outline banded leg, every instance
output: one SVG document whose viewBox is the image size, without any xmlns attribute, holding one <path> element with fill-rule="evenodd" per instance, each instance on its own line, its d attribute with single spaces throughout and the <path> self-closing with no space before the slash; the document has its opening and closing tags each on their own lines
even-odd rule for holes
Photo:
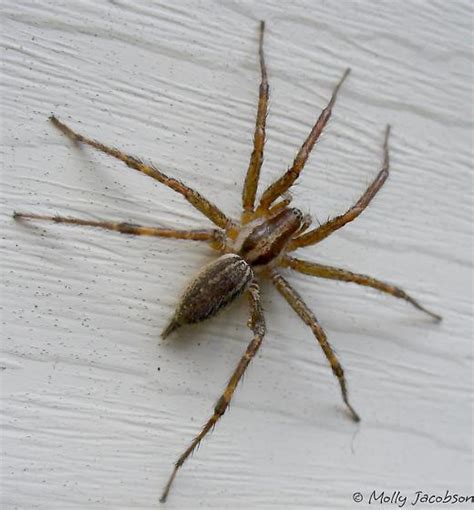
<svg viewBox="0 0 474 510">
<path fill-rule="evenodd" d="M 13 217 L 20 220 L 27 219 L 50 221 L 57 223 L 95 227 L 138 236 L 151 236 L 202 241 L 207 241 L 217 248 L 221 242 L 222 236 L 222 232 L 216 229 L 186 230 L 180 230 L 142 226 L 128 223 L 120 223 L 108 221 L 94 221 L 68 217 L 58 216 L 39 215 L 35 214 L 14 212 Z"/>
<path fill-rule="evenodd" d="M 219 227 L 224 229 L 232 224 L 232 221 L 223 214 L 216 206 L 194 190 L 176 179 L 169 177 L 153 166 L 145 164 L 137 158 L 126 154 L 114 148 L 110 147 L 91 139 L 77 133 L 60 121 L 54 115 L 49 118 L 59 130 L 73 141 L 83 143 L 120 160 L 128 166 L 149 176 L 174 190 L 182 195 L 187 201 Z"/>
<path fill-rule="evenodd" d="M 161 496 L 160 502 L 165 502 L 176 475 L 179 469 L 193 452 L 201 441 L 216 424 L 229 405 L 235 390 L 250 362 L 257 352 L 262 342 L 266 330 L 264 317 L 260 302 L 260 293 L 258 285 L 255 281 L 249 286 L 248 294 L 251 310 L 248 325 L 253 332 L 254 336 L 252 340 L 249 344 L 237 367 L 231 377 L 224 392 L 215 405 L 213 414 L 204 426 L 199 434 L 195 437 L 190 445 L 179 458 L 175 464 L 174 468 Z"/>
<path fill-rule="evenodd" d="M 267 210 L 275 200 L 289 189 L 299 176 L 314 146 L 331 116 L 333 107 L 337 97 L 337 94 L 342 84 L 351 70 L 347 68 L 334 90 L 331 98 L 327 106 L 323 110 L 307 138 L 301 147 L 294 160 L 292 167 L 287 170 L 283 175 L 266 189 L 262 195 L 259 206 L 259 209 Z"/>
<path fill-rule="evenodd" d="M 301 297 L 279 273 L 274 272 L 272 276 L 272 282 L 280 293 L 304 322 L 309 326 L 320 345 L 328 361 L 335 376 L 338 378 L 341 390 L 343 400 L 350 412 L 351 416 L 354 421 L 359 422 L 360 418 L 349 402 L 346 382 L 343 369 L 328 341 L 325 333 L 313 313 L 307 306 Z"/>
<path fill-rule="evenodd" d="M 355 204 L 347 212 L 332 219 L 317 228 L 312 230 L 301 236 L 296 238 L 289 243 L 288 251 L 318 243 L 334 232 L 355 219 L 365 210 L 377 193 L 382 187 L 389 175 L 389 161 L 388 140 L 390 132 L 389 124 L 386 128 L 383 150 L 384 150 L 384 159 L 382 168 L 374 180 Z"/>
<path fill-rule="evenodd" d="M 306 261 L 290 257 L 285 257 L 281 262 L 282 267 L 288 267 L 300 273 L 317 277 L 355 283 L 364 286 L 370 287 L 404 300 L 410 303 L 418 309 L 429 315 L 436 320 L 441 321 L 442 317 L 430 311 L 424 307 L 400 288 L 365 275 L 353 273 L 349 271 L 334 267 Z"/>
<path fill-rule="evenodd" d="M 269 94 L 269 88 L 263 50 L 263 41 L 265 26 L 264 20 L 260 24 L 259 51 L 259 56 L 261 75 L 261 82 L 259 88 L 259 96 L 257 114 L 253 142 L 253 149 L 244 184 L 242 199 L 244 221 L 253 211 L 255 199 L 257 190 L 261 167 L 263 162 L 263 154 L 265 139 L 265 132 L 267 111 Z"/>
</svg>

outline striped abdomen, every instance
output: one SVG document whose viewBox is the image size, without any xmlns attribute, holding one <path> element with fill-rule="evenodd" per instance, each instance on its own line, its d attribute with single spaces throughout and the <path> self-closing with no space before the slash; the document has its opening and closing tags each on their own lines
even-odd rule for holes
<svg viewBox="0 0 474 510">
<path fill-rule="evenodd" d="M 245 291 L 253 279 L 253 271 L 249 264 L 237 254 L 226 254 L 204 267 L 186 289 L 170 323 L 162 334 L 163 338 L 182 325 L 200 322 L 213 316 Z"/>
</svg>

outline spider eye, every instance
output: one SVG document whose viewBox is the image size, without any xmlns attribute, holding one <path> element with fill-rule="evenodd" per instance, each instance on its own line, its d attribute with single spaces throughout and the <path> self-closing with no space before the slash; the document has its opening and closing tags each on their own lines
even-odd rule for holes
<svg viewBox="0 0 474 510">
<path fill-rule="evenodd" d="M 301 221 L 303 220 L 304 216 L 302 212 L 298 209 L 297 208 L 293 208 L 292 211 L 295 217 Z"/>
</svg>

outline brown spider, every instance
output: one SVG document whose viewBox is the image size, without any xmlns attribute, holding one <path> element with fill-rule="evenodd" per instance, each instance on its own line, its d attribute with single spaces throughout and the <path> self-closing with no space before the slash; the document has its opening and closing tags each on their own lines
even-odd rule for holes
<svg viewBox="0 0 474 510">
<path fill-rule="evenodd" d="M 213 414 L 177 461 L 159 501 L 165 502 L 178 470 L 225 412 L 236 388 L 246 369 L 261 345 L 266 330 L 256 275 L 268 278 L 304 322 L 309 326 L 320 345 L 340 385 L 343 400 L 355 422 L 361 420 L 349 402 L 343 368 L 335 355 L 319 322 L 300 296 L 280 273 L 278 267 L 290 268 L 306 275 L 355 283 L 374 288 L 402 299 L 439 321 L 441 317 L 425 308 L 401 289 L 368 276 L 329 266 L 303 260 L 287 255 L 294 250 L 316 244 L 360 215 L 383 185 L 389 174 L 388 141 L 390 126 L 386 128 L 382 169 L 358 201 L 346 212 L 311 230 L 311 218 L 295 208 L 288 208 L 292 198 L 286 194 L 301 173 L 310 153 L 329 119 L 338 91 L 351 69 L 346 70 L 333 91 L 331 99 L 320 115 L 289 169 L 264 191 L 257 206 L 255 201 L 263 154 L 269 88 L 263 50 L 263 37 L 265 25 L 263 20 L 260 24 L 259 51 L 261 79 L 252 153 L 245 180 L 242 197 L 243 212 L 240 221 L 230 219 L 210 201 L 181 182 L 162 173 L 159 169 L 136 158 L 77 133 L 53 116 L 50 121 L 72 141 L 89 145 L 124 162 L 127 166 L 146 174 L 179 193 L 199 211 L 210 219 L 219 228 L 194 230 L 181 230 L 150 227 L 107 221 L 93 221 L 57 216 L 50 216 L 15 212 L 14 217 L 18 219 L 50 220 L 59 223 L 97 227 L 126 234 L 155 236 L 208 242 L 221 255 L 215 261 L 205 266 L 188 286 L 169 324 L 162 334 L 164 338 L 179 327 L 208 319 L 245 292 L 249 300 L 250 316 L 248 324 L 254 335 L 225 389 L 215 406 Z"/>
</svg>

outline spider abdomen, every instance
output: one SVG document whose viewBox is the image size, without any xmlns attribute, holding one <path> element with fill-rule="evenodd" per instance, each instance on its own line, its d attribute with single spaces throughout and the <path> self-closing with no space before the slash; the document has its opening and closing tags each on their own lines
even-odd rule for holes
<svg viewBox="0 0 474 510">
<path fill-rule="evenodd" d="M 178 305 L 172 320 L 162 334 L 163 339 L 182 325 L 195 323 L 203 321 L 215 315 L 239 296 L 247 289 L 254 277 L 252 268 L 243 258 L 236 254 L 226 254 L 205 266 L 191 282 L 186 289 Z"/>
</svg>

